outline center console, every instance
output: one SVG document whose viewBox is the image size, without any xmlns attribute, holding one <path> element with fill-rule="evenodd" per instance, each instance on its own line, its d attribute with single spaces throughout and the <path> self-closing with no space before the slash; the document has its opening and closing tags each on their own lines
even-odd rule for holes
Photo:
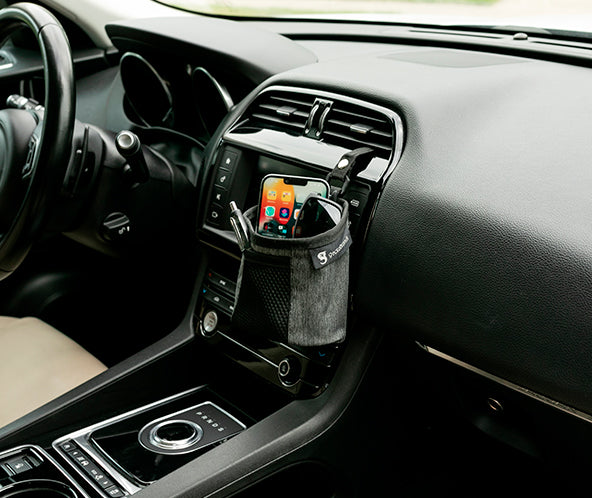
<svg viewBox="0 0 592 498">
<path fill-rule="evenodd" d="M 294 395 L 306 397 L 320 394 L 327 386 L 340 353 L 340 343 L 313 347 L 302 347 L 271 339 L 265 329 L 246 334 L 235 330 L 230 319 L 234 310 L 241 254 L 229 221 L 229 202 L 233 200 L 242 211 L 257 205 L 262 177 L 268 174 L 289 175 L 325 178 L 353 147 L 371 146 L 376 152 L 366 169 L 349 182 L 342 196 L 349 204 L 350 231 L 353 239 L 352 252 L 354 258 L 364 239 L 366 230 L 383 183 L 398 161 L 403 141 L 401 119 L 393 112 L 370 104 L 323 92 L 281 87 L 272 87 L 261 93 L 224 134 L 216 151 L 208 184 L 206 207 L 200 238 L 209 248 L 208 266 L 195 313 L 198 333 L 205 342 L 274 385 Z M 350 281 L 356 280 L 355 263 L 350 269 Z"/>
<path fill-rule="evenodd" d="M 110 497 L 119 497 L 135 493 L 202 454 L 212 447 L 222 443 L 245 429 L 247 425 L 230 412 L 237 411 L 204 387 L 190 390 L 136 409 L 66 435 L 53 442 L 52 446 L 68 463 L 70 469 L 98 492 Z M 246 422 L 251 423 L 250 419 L 243 418 Z"/>
</svg>

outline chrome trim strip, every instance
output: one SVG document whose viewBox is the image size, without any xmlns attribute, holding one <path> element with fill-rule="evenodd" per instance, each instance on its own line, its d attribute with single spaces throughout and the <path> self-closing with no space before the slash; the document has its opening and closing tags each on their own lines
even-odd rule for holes
<svg viewBox="0 0 592 498">
<path fill-rule="evenodd" d="M 205 386 L 200 386 L 177 394 L 138 408 L 63 436 L 55 440 L 52 445 L 55 451 L 63 457 L 78 474 L 104 495 L 104 490 L 94 482 L 77 467 L 60 447 L 61 443 L 71 440 L 77 444 L 82 450 L 92 457 L 95 463 L 114 479 L 125 491 L 131 495 L 143 489 L 135 484 L 127 477 L 123 474 L 124 470 L 119 467 L 112 459 L 105 458 L 96 451 L 90 442 L 90 434 L 99 429 L 162 405 L 198 391 Z"/>
<path fill-rule="evenodd" d="M 592 415 L 586 413 L 541 394 L 485 371 L 449 355 L 429 346 L 416 342 L 416 344 L 428 353 L 432 355 L 456 365 L 521 394 L 525 395 L 549 406 L 587 422 L 592 423 Z"/>
</svg>

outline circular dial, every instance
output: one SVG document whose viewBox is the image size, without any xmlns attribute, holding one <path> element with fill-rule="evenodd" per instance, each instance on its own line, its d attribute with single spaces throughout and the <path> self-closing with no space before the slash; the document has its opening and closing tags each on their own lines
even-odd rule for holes
<svg viewBox="0 0 592 498">
<path fill-rule="evenodd" d="M 233 105 L 233 101 L 228 92 L 208 71 L 201 67 L 193 69 L 192 77 L 194 92 L 199 114 L 205 129 L 211 137 L 216 129 Z"/>
<path fill-rule="evenodd" d="M 156 126 L 171 126 L 173 122 L 173 99 L 168 84 L 148 61 L 138 54 L 128 52 L 123 55 L 120 64 L 120 72 L 127 100 L 136 115 L 145 125 Z"/>
</svg>

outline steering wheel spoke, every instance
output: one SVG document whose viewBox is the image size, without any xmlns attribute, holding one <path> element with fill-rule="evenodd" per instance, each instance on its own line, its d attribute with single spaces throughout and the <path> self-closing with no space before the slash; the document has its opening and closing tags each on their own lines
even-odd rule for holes
<svg viewBox="0 0 592 498">
<path fill-rule="evenodd" d="M 28 180 L 32 175 L 35 162 L 35 158 L 40 141 L 40 137 L 34 133 L 30 137 L 28 144 L 27 156 L 26 157 L 25 162 L 21 170 L 21 176 L 23 180 Z"/>
</svg>

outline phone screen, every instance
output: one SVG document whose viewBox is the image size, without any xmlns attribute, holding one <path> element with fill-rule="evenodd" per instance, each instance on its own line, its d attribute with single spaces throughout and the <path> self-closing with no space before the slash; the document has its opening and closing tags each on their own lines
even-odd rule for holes
<svg viewBox="0 0 592 498">
<path fill-rule="evenodd" d="M 258 233 L 273 237 L 282 237 L 287 238 L 292 237 L 295 222 L 302 204 L 311 193 L 327 198 L 329 186 L 325 180 L 305 177 L 285 176 L 267 175 L 262 182 L 259 206 Z"/>
</svg>

